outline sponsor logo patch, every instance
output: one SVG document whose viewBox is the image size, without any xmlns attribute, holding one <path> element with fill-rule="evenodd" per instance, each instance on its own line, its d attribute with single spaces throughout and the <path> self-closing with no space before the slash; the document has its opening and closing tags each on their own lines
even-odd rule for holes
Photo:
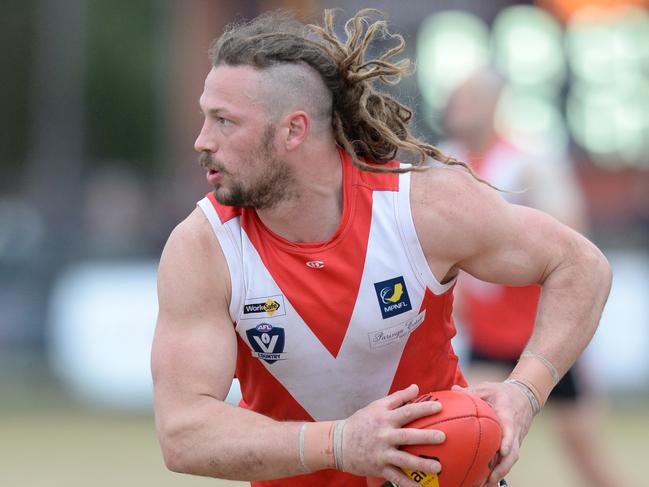
<svg viewBox="0 0 649 487">
<path fill-rule="evenodd" d="M 374 283 L 376 293 L 383 319 L 398 315 L 411 310 L 412 308 L 403 276 L 376 283 Z"/>
<path fill-rule="evenodd" d="M 414 318 L 385 329 L 374 331 L 368 334 L 370 348 L 374 349 L 384 347 L 396 342 L 399 342 L 404 340 L 421 325 L 425 319 L 426 311 L 425 309 L 424 311 Z"/>
<path fill-rule="evenodd" d="M 272 364 L 279 360 L 286 360 L 286 353 L 284 353 L 285 339 L 285 329 L 274 326 L 268 323 L 261 323 L 253 328 L 246 330 L 248 341 L 252 349 L 252 356 L 263 360 L 269 364 Z"/>
<path fill-rule="evenodd" d="M 243 314 L 241 319 L 260 319 L 280 316 L 284 316 L 286 314 L 284 301 L 284 298 L 281 294 L 267 297 L 246 299 L 243 308 Z"/>
<path fill-rule="evenodd" d="M 428 472 L 418 471 L 402 468 L 402 470 L 409 478 L 418 483 L 424 487 L 439 487 L 439 479 L 437 474 Z"/>
</svg>

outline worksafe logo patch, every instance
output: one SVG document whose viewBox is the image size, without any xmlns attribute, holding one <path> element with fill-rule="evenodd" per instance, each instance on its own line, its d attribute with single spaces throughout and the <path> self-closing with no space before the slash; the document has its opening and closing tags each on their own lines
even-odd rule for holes
<svg viewBox="0 0 649 487">
<path fill-rule="evenodd" d="M 408 293 L 403 276 L 380 282 L 374 284 L 377 297 L 380 306 L 383 319 L 384 319 L 404 313 L 412 309 Z"/>
<path fill-rule="evenodd" d="M 267 297 L 246 299 L 243 308 L 243 314 L 242 319 L 263 319 L 280 316 L 284 316 L 286 314 L 284 301 L 284 298 L 281 294 Z"/>
<path fill-rule="evenodd" d="M 286 359 L 286 354 L 284 353 L 285 339 L 285 329 L 274 326 L 268 323 L 259 323 L 256 327 L 246 330 L 247 339 L 252 349 L 252 355 L 257 358 L 263 360 L 269 364 L 273 364 L 277 361 Z"/>
</svg>

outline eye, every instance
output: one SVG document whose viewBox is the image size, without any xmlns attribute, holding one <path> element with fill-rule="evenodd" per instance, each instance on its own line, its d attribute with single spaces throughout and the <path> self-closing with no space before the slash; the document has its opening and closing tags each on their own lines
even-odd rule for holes
<svg viewBox="0 0 649 487">
<path fill-rule="evenodd" d="M 221 117 L 216 117 L 216 119 L 217 123 L 222 124 L 220 125 L 226 126 L 230 125 L 232 122 L 228 119 Z"/>
</svg>

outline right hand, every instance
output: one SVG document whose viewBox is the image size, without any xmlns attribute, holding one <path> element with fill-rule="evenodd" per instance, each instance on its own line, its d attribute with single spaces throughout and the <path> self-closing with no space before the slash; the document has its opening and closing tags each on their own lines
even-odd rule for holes
<svg viewBox="0 0 649 487">
<path fill-rule="evenodd" d="M 462 391 L 476 396 L 484 400 L 492 406 L 499 419 L 503 434 L 499 451 L 500 455 L 498 462 L 491 474 L 485 487 L 498 487 L 498 482 L 507 474 L 518 459 L 521 444 L 530 427 L 533 417 L 531 406 L 526 396 L 516 386 L 503 382 L 484 382 L 476 386 L 464 388 L 457 386 L 453 386 L 453 390 Z"/>
<path fill-rule="evenodd" d="M 416 419 L 438 413 L 442 407 L 439 402 L 431 401 L 407 404 L 419 395 L 418 385 L 411 385 L 384 398 L 374 401 L 348 418 L 344 429 L 343 444 L 344 470 L 355 475 L 374 477 L 381 477 L 402 487 L 420 487 L 420 485 L 409 478 L 402 472 L 400 468 L 437 473 L 442 469 L 438 461 L 422 458 L 398 449 L 402 445 L 429 444 L 441 444 L 445 439 L 444 433 L 438 430 L 426 429 L 402 428 L 402 426 Z"/>
</svg>

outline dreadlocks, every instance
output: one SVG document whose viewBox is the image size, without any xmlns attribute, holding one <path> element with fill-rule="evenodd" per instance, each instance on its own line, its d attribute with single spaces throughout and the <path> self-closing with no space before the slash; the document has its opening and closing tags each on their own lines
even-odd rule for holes
<svg viewBox="0 0 649 487">
<path fill-rule="evenodd" d="M 249 22 L 229 25 L 222 36 L 215 41 L 210 49 L 211 64 L 248 65 L 257 69 L 270 71 L 275 67 L 288 64 L 307 66 L 315 70 L 326 87 L 327 96 L 319 97 L 319 110 L 327 112 L 336 140 L 350 155 L 354 164 L 364 170 L 374 172 L 402 172 L 425 169 L 428 157 L 447 165 L 460 165 L 476 176 L 468 165 L 444 154 L 438 148 L 419 139 L 411 133 L 409 125 L 413 111 L 389 95 L 378 90 L 375 85 L 378 81 L 388 85 L 398 85 L 403 75 L 409 74 L 410 62 L 407 58 L 393 63 L 392 58 L 404 51 L 405 43 L 402 35 L 390 33 L 383 12 L 373 9 L 363 9 L 345 23 L 346 40 L 340 40 L 334 31 L 334 10 L 325 10 L 324 25 L 304 25 L 285 12 L 274 12 L 262 15 Z M 369 46 L 378 38 L 396 40 L 396 44 L 377 58 L 365 60 Z M 407 168 L 381 166 L 394 159 L 400 150 L 415 154 L 417 160 Z M 372 20 L 372 16 L 378 16 L 379 20 Z"/>
</svg>

